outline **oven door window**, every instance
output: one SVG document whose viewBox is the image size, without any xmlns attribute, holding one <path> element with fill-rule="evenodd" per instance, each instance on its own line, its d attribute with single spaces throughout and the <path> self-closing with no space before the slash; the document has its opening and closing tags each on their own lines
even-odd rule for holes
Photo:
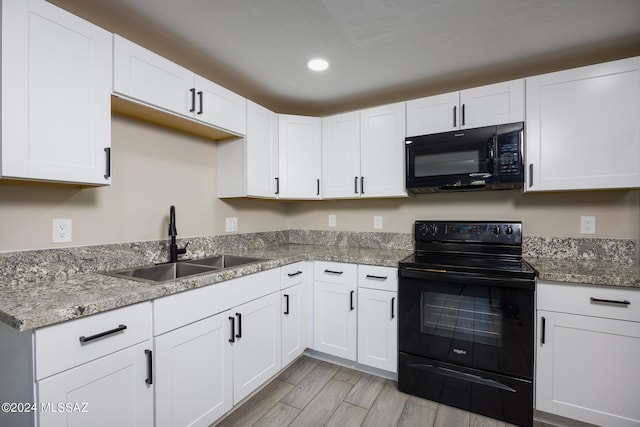
<svg viewBox="0 0 640 427">
<path fill-rule="evenodd" d="M 401 271 L 399 289 L 399 346 L 401 352 L 480 369 L 504 373 L 524 378 L 533 378 L 534 295 L 532 290 L 506 286 L 503 278 L 481 279 L 446 273 L 412 273 L 413 277 L 409 277 Z"/>
</svg>

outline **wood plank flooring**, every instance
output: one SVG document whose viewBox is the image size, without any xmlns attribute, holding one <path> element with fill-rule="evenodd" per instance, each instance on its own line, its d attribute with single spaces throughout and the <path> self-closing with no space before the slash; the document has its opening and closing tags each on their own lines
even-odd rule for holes
<svg viewBox="0 0 640 427">
<path fill-rule="evenodd" d="M 302 356 L 261 390 L 225 418 L 217 423 L 215 427 L 246 427 L 250 426 L 271 427 L 311 427 L 315 426 L 356 427 L 506 427 L 512 425 L 506 423 L 399 392 L 393 381 L 305 356 Z M 533 427 L 554 427 L 547 424 L 535 422 Z"/>
</svg>

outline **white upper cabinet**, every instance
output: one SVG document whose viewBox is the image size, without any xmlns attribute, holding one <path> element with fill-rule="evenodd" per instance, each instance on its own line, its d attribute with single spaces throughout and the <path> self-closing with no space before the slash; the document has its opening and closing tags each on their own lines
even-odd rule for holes
<svg viewBox="0 0 640 427">
<path fill-rule="evenodd" d="M 402 102 L 368 109 L 361 111 L 361 162 L 360 197 L 401 197 L 406 196 L 405 181 L 405 148 L 404 140 L 406 136 L 406 104 Z"/>
<path fill-rule="evenodd" d="M 360 186 L 361 174 L 360 155 L 361 151 L 360 136 L 360 112 L 356 111 L 322 118 L 322 198 L 355 198 L 360 197 Z"/>
<path fill-rule="evenodd" d="M 273 198 L 277 197 L 278 191 L 278 119 L 277 114 L 248 100 L 247 105 L 247 120 L 246 151 L 245 155 L 246 163 L 246 192 L 248 196 Z"/>
<path fill-rule="evenodd" d="M 413 136 L 508 123 L 524 121 L 524 79 L 509 81 L 413 100 L 407 102 L 407 136 Z"/>
<path fill-rule="evenodd" d="M 279 197 L 287 199 L 320 199 L 321 157 L 321 119 L 316 117 L 289 115 L 280 114 L 278 130 L 279 142 Z"/>
<path fill-rule="evenodd" d="M 228 131 L 243 136 L 246 132 L 246 99 L 220 86 L 197 75 L 191 71 L 160 56 L 118 35 L 114 35 L 114 56 L 113 89 L 115 93 L 162 110 L 196 120 Z"/>
<path fill-rule="evenodd" d="M 525 187 L 526 191 L 571 190 L 619 188 L 634 188 L 640 186 L 640 98 L 639 67 L 640 59 L 637 57 L 526 78 L 527 97 L 526 106 L 527 181 Z"/>
<path fill-rule="evenodd" d="M 109 161 L 111 140 L 111 124 L 110 101 L 112 73 L 112 54 L 111 33 L 42 0 L 4 0 L 2 4 L 1 50 L 2 54 L 2 105 L 1 142 L 2 146 L 0 176 L 8 178 L 105 185 L 110 183 Z"/>
</svg>

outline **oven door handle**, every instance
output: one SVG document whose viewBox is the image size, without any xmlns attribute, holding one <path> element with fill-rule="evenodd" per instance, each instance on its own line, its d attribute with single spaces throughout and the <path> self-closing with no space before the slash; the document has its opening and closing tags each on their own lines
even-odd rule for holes
<svg viewBox="0 0 640 427">
<path fill-rule="evenodd" d="M 422 280 L 441 281 L 470 285 L 493 286 L 507 287 L 531 290 L 535 290 L 535 280 L 510 277 L 501 277 L 459 273 L 445 270 L 439 270 L 423 269 L 412 267 L 403 267 L 398 270 L 399 279 L 406 278 Z"/>
</svg>

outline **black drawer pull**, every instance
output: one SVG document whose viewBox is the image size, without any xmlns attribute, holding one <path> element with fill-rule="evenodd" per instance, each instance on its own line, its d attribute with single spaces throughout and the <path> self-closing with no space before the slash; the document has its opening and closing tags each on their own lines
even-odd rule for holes
<svg viewBox="0 0 640 427">
<path fill-rule="evenodd" d="M 330 274 L 341 275 L 345 272 L 341 271 L 337 271 L 325 269 L 324 272 Z"/>
<path fill-rule="evenodd" d="M 88 337 L 82 336 L 78 337 L 81 344 L 84 344 L 91 341 L 110 335 L 123 331 L 127 329 L 127 325 L 120 324 L 118 327 L 110 330 L 93 335 Z"/>
<path fill-rule="evenodd" d="M 238 323 L 238 332 L 235 336 L 237 339 L 242 338 L 242 314 L 240 313 L 236 313 L 236 315 Z"/>
<path fill-rule="evenodd" d="M 303 273 L 302 271 L 297 271 L 294 273 L 287 273 L 288 277 L 294 277 L 299 275 Z"/>
<path fill-rule="evenodd" d="M 152 385 L 153 383 L 153 362 L 152 351 L 148 349 L 145 349 L 145 354 L 147 358 L 147 377 L 144 382 L 148 385 Z"/>
<path fill-rule="evenodd" d="M 387 280 L 388 277 L 386 276 L 381 276 L 371 275 L 367 274 L 366 277 L 368 279 L 383 280 Z"/>
<path fill-rule="evenodd" d="M 627 306 L 631 304 L 631 302 L 627 300 L 613 300 L 590 297 L 591 304 L 592 303 L 599 303 L 610 304 L 623 305 Z"/>
<path fill-rule="evenodd" d="M 234 343 L 235 341 L 235 317 L 230 316 L 230 317 L 227 318 L 230 320 L 231 326 L 231 333 L 230 337 L 228 341 L 231 343 Z"/>
</svg>

